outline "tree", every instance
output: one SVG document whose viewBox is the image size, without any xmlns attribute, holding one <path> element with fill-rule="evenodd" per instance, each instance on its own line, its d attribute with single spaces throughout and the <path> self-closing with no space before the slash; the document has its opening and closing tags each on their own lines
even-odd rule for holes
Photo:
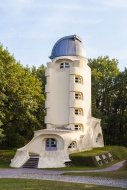
<svg viewBox="0 0 127 190">
<path fill-rule="evenodd" d="M 3 141 L 2 146 L 5 147 L 12 147 L 16 146 L 18 147 L 23 145 L 31 139 L 33 135 L 33 131 L 41 127 L 41 123 L 38 120 L 36 116 L 39 107 L 43 106 L 45 98 L 42 92 L 42 87 L 41 89 L 42 84 L 37 77 L 34 76 L 31 71 L 28 67 L 24 68 L 23 68 L 19 62 L 16 62 L 15 58 L 9 54 L 8 49 L 4 50 L 1 44 L 0 49 L 0 119 L 1 127 L 4 131 L 5 137 L 6 139 Z"/>
<path fill-rule="evenodd" d="M 46 80 L 45 74 L 46 66 L 45 66 L 42 64 L 37 70 L 35 66 L 32 68 L 32 72 L 39 80 L 42 84 L 42 88 L 43 94 L 45 90 Z"/>
<path fill-rule="evenodd" d="M 5 135 L 4 136 L 2 132 L 3 132 L 2 128 L 1 130 L 0 128 L 0 141 L 1 143 Z"/>
<path fill-rule="evenodd" d="M 35 77 L 39 78 L 38 79 L 41 83 L 42 94 L 44 97 L 45 98 L 46 98 L 45 89 L 46 82 L 45 71 L 46 67 L 42 64 L 37 70 L 35 66 L 32 68 L 32 73 Z M 36 112 L 36 116 L 38 120 L 39 122 L 40 120 L 41 126 L 41 130 L 42 128 L 46 128 L 46 126 L 44 120 L 45 114 L 46 116 L 45 109 L 45 104 L 43 103 L 44 104 L 38 107 L 38 111 Z"/>
<path fill-rule="evenodd" d="M 114 122 L 113 123 L 116 129 L 114 134 L 115 138 L 115 142 L 117 143 L 118 141 L 119 145 L 122 145 L 127 146 L 127 69 L 126 67 L 124 71 L 119 73 L 115 79 L 115 85 L 114 83 L 115 89 L 115 98 L 113 107 L 114 107 L 113 113 L 112 116 Z"/>
<path fill-rule="evenodd" d="M 110 60 L 108 56 L 107 56 L 103 58 L 101 57 L 96 58 L 98 59 L 89 59 L 88 64 L 91 68 L 92 72 L 92 103 L 93 115 L 94 117 L 98 117 L 102 119 L 102 127 L 104 136 L 105 144 L 110 144 L 112 141 L 113 134 L 112 133 L 111 127 L 115 130 L 113 126 L 111 126 L 111 119 L 111 114 L 113 110 L 113 103 L 115 98 L 114 83 L 115 78 L 116 78 L 120 71 L 119 70 L 117 66 L 118 62 L 118 61 L 114 59 Z"/>
</svg>

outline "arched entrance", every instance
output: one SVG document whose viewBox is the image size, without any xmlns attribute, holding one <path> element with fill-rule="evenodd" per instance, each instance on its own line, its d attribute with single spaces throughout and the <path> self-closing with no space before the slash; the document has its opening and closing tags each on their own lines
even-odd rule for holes
<svg viewBox="0 0 127 190">
<path fill-rule="evenodd" d="M 56 139 L 52 138 L 47 138 L 45 141 L 45 150 L 48 151 L 53 151 L 57 150 L 57 143 Z"/>
</svg>

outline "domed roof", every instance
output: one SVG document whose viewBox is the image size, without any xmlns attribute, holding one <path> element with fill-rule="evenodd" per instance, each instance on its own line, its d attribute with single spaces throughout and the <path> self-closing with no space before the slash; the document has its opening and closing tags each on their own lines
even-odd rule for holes
<svg viewBox="0 0 127 190">
<path fill-rule="evenodd" d="M 86 54 L 84 46 L 83 46 L 81 38 L 76 35 L 70 35 L 72 36 L 67 36 L 62 38 L 57 41 L 53 47 L 50 58 L 52 59 L 57 57 L 64 56 L 79 56 L 86 57 Z"/>
</svg>

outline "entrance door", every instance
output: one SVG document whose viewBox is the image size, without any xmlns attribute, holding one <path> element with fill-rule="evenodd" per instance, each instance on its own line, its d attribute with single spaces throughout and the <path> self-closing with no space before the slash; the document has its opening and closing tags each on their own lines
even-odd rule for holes
<svg viewBox="0 0 127 190">
<path fill-rule="evenodd" d="M 53 138 L 48 138 L 46 139 L 46 143 L 45 150 L 48 151 L 53 151 L 57 150 L 57 141 Z"/>
</svg>

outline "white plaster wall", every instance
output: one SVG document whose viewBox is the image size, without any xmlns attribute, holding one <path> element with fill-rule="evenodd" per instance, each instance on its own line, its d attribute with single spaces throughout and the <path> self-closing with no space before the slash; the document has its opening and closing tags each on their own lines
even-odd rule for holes
<svg viewBox="0 0 127 190">
<path fill-rule="evenodd" d="M 70 161 L 67 151 L 63 150 L 60 150 L 56 151 L 43 151 L 41 152 L 39 161 L 38 168 L 54 168 L 61 167 L 65 167 L 65 163 L 66 161 L 68 162 Z"/>
<path fill-rule="evenodd" d="M 49 128 L 54 125 L 60 125 L 60 126 L 72 124 L 79 123 L 83 124 L 83 126 L 88 127 L 88 124 L 91 117 L 91 71 L 89 67 L 87 65 L 87 60 L 86 58 L 78 57 L 71 56 L 67 58 L 63 56 L 63 57 L 56 58 L 51 62 L 47 64 L 48 68 L 46 70 L 47 83 L 46 86 L 46 94 L 47 96 L 45 106 L 47 109 L 47 114 L 45 118 L 45 123 L 47 124 L 47 128 Z M 83 100 L 76 100 L 74 96 L 75 91 L 76 92 L 82 92 L 83 94 Z M 83 84 L 79 84 L 75 83 L 75 76 L 78 75 L 82 76 L 83 80 Z M 82 108 L 83 110 L 83 116 L 79 116 L 75 115 L 74 110 L 76 108 Z M 70 68 L 65 68 L 60 69 L 60 63 L 62 63 L 63 62 L 67 62 L 70 64 Z"/>
<path fill-rule="evenodd" d="M 51 123 L 56 124 L 61 124 L 59 125 L 68 124 L 69 106 L 69 74 L 68 69 L 62 69 L 60 70 L 53 70 L 52 73 L 51 77 L 51 81 L 50 102 L 50 115 Z"/>
<path fill-rule="evenodd" d="M 100 124 L 101 120 L 93 117 L 91 119 L 91 134 L 92 138 L 91 142 L 93 142 L 93 147 L 104 147 L 103 134 L 102 135 L 101 122 Z"/>
<path fill-rule="evenodd" d="M 25 151 L 19 150 L 18 149 L 14 157 L 11 161 L 11 162 L 10 166 L 13 167 L 18 168 L 22 166 L 29 158 L 29 155 L 28 150 L 23 150 Z"/>
</svg>

